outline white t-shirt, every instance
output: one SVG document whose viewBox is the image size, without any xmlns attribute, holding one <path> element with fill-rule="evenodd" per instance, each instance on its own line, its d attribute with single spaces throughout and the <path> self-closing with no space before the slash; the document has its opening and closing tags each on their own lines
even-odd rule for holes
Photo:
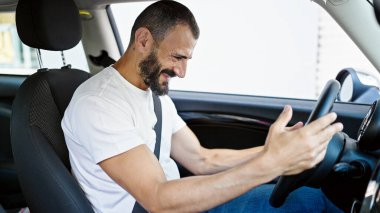
<svg viewBox="0 0 380 213">
<path fill-rule="evenodd" d="M 108 67 L 82 84 L 75 92 L 71 101 L 65 112 L 62 122 L 62 126 L 69 153 L 72 172 L 87 196 L 96 212 L 131 212 L 136 200 L 124 189 L 112 180 L 100 167 L 98 163 L 104 160 L 127 151 L 141 144 L 145 144 L 154 152 L 156 134 L 153 128 L 157 120 L 154 111 L 152 92 L 149 88 L 146 92 L 131 84 L 126 80 L 112 67 Z M 170 158 L 171 140 L 172 134 L 185 126 L 185 122 L 179 117 L 172 101 L 169 96 L 161 96 L 162 114 L 162 128 L 160 158 L 160 163 L 168 180 L 179 179 L 178 169 L 174 161 Z"/>
</svg>

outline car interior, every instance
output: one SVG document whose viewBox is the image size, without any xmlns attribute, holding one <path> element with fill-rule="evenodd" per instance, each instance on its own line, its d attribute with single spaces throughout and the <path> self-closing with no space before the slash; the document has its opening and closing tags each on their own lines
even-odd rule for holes
<svg viewBox="0 0 380 213">
<path fill-rule="evenodd" d="M 28 207 L 31 212 L 93 212 L 91 205 L 70 171 L 68 153 L 60 123 L 65 110 L 76 88 L 94 74 L 113 63 L 123 52 L 109 5 L 114 3 L 125 2 L 121 0 L 1 0 L 0 11 L 16 11 L 17 33 L 24 44 L 37 49 L 62 52 L 72 48 L 81 40 L 90 70 L 79 70 L 70 66 L 70 61 L 62 67 L 44 67 L 40 60 L 40 68 L 33 75 L 0 75 L 0 212 L 17 212 L 22 208 Z M 336 80 L 329 81 L 318 100 L 312 100 L 246 95 L 182 91 L 170 91 L 169 95 L 173 100 L 180 115 L 197 136 L 203 147 L 241 149 L 263 145 L 270 126 L 280 113 L 285 104 L 293 105 L 294 115 L 290 124 L 294 124 L 298 121 L 311 121 L 332 110 L 338 113 L 338 120 L 344 124 L 344 133 L 335 136 L 330 143 L 325 159 L 317 166 L 296 176 L 280 177 L 271 198 L 272 205 L 279 206 L 286 201 L 287 195 L 297 188 L 304 185 L 319 188 L 339 207 L 346 212 L 378 212 L 379 170 L 377 163 L 380 153 L 378 130 L 380 126 L 380 114 L 377 102 L 380 96 L 378 88 L 361 84 L 354 69 L 342 69 Z M 316 0 L 315 2 L 329 12 L 359 46 L 375 66 L 380 68 L 380 50 L 373 44 L 380 44 L 380 27 L 376 21 L 374 10 L 379 9 L 376 17 L 380 17 L 380 1 L 360 1 Z M 353 95 L 349 102 L 340 100 L 339 96 L 347 78 L 354 81 Z M 343 18 L 352 12 L 353 8 L 360 9 L 361 13 L 352 15 L 355 21 Z M 193 174 L 179 165 L 182 178 Z M 362 36 L 358 28 L 370 34 L 370 39 Z"/>
</svg>

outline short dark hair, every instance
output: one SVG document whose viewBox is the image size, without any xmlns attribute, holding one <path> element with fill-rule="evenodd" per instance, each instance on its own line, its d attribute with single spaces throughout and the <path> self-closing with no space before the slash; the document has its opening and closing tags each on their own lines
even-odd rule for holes
<svg viewBox="0 0 380 213">
<path fill-rule="evenodd" d="M 147 7 L 136 19 L 131 31 L 130 45 L 134 42 L 135 38 L 135 33 L 138 28 L 143 27 L 147 28 L 151 33 L 154 40 L 158 43 L 162 41 L 167 33 L 174 27 L 180 24 L 187 25 L 190 29 L 194 37 L 194 39 L 198 39 L 200 31 L 194 16 L 188 8 L 182 4 L 175 1 L 166 0 L 162 0 L 154 3 Z"/>
</svg>

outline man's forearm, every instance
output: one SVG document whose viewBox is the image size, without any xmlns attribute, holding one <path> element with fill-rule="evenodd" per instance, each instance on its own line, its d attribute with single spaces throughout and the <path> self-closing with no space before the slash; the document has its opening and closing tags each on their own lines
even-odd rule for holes
<svg viewBox="0 0 380 213">
<path fill-rule="evenodd" d="M 202 149 L 202 154 L 203 158 L 200 162 L 199 171 L 197 171 L 197 175 L 202 175 L 213 174 L 227 170 L 242 164 L 255 157 L 259 155 L 263 150 L 263 146 L 259 146 L 261 147 L 257 147 L 246 149 L 241 150 L 223 149 Z"/>
<path fill-rule="evenodd" d="M 146 203 L 146 208 L 153 212 L 199 212 L 212 208 L 228 201 L 240 195 L 261 184 L 268 182 L 278 176 L 282 173 L 281 169 L 274 164 L 270 163 L 270 159 L 266 159 L 265 155 L 259 155 L 254 158 L 243 163 L 239 166 L 214 175 L 190 177 L 161 183 L 157 188 L 155 196 L 152 196 L 151 204 Z"/>
<path fill-rule="evenodd" d="M 195 174 L 199 175 L 214 174 L 237 166 L 241 164 L 254 157 L 263 150 L 263 146 L 246 149 L 242 150 L 222 149 L 207 149 L 202 147 L 198 139 L 192 131 L 186 126 L 175 133 L 172 137 L 171 157 L 181 164 L 186 168 Z"/>
</svg>

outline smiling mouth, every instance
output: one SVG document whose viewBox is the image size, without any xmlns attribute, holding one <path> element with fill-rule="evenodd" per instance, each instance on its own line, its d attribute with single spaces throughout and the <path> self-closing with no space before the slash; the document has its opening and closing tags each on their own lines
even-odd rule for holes
<svg viewBox="0 0 380 213">
<path fill-rule="evenodd" d="M 163 73 L 162 74 L 162 75 L 166 80 L 170 80 L 171 76 L 167 75 L 169 74 Z"/>
<path fill-rule="evenodd" d="M 172 70 L 168 69 L 165 69 L 161 71 L 161 74 L 165 74 L 169 76 L 170 77 L 176 77 L 176 73 Z"/>
</svg>

